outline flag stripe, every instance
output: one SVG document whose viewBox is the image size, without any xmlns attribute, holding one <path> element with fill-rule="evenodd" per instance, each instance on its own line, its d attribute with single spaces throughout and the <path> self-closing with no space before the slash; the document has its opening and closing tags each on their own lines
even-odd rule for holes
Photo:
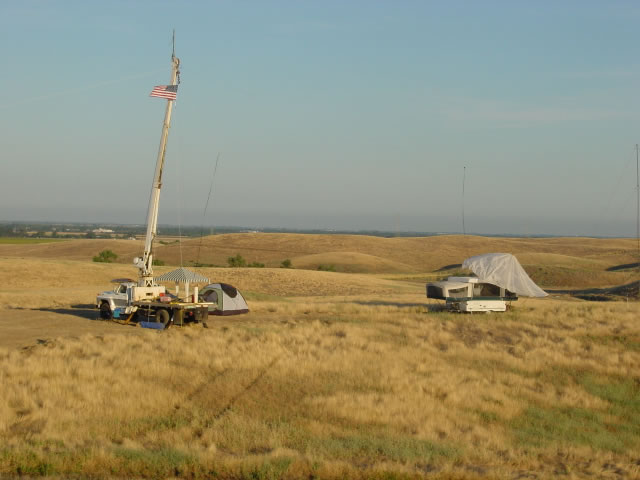
<svg viewBox="0 0 640 480">
<path fill-rule="evenodd" d="M 159 86 L 155 86 L 150 94 L 151 97 L 156 97 L 165 98 L 169 100 L 175 100 L 177 97 L 177 91 L 178 85 L 161 85 Z"/>
</svg>

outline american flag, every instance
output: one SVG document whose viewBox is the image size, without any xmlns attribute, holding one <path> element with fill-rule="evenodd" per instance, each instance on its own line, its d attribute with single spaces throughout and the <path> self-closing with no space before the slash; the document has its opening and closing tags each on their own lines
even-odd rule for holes
<svg viewBox="0 0 640 480">
<path fill-rule="evenodd" d="M 155 86 L 150 94 L 151 97 L 158 97 L 165 98 L 169 100 L 176 100 L 177 94 L 178 85 L 162 85 L 158 86 Z"/>
</svg>

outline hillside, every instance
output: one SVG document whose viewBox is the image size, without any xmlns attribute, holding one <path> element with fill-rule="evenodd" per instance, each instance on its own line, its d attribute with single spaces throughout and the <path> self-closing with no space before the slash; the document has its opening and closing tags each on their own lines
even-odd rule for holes
<svg viewBox="0 0 640 480">
<path fill-rule="evenodd" d="M 419 274 L 456 269 L 463 259 L 473 255 L 490 252 L 505 252 L 515 254 L 534 280 L 546 287 L 568 287 L 583 288 L 612 286 L 627 283 L 636 277 L 631 269 L 614 270 L 618 266 L 636 262 L 635 241 L 630 239 L 556 238 L 505 238 L 470 236 L 448 236 L 387 238 L 356 235 L 340 235 L 241 233 L 165 242 L 160 239 L 156 244 L 155 257 L 168 265 L 186 265 L 227 266 L 227 258 L 239 254 L 249 262 L 258 262 L 270 267 L 279 267 L 283 260 L 289 259 L 295 268 L 313 270 L 328 268 L 337 272 L 392 274 Z M 12 245 L 0 244 L 0 257 L 89 261 L 102 250 L 110 249 L 118 255 L 118 263 L 129 266 L 133 258 L 141 254 L 143 245 L 141 241 L 127 240 L 70 240 L 53 243 Z"/>
</svg>

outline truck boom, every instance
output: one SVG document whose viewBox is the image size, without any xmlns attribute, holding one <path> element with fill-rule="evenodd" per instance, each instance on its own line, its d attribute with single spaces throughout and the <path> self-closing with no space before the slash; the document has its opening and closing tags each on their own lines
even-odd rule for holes
<svg viewBox="0 0 640 480">
<path fill-rule="evenodd" d="M 157 230 L 160 190 L 162 186 L 162 178 L 166 147 L 170 125 L 173 103 L 174 99 L 167 99 L 167 104 L 166 108 L 156 166 L 149 202 L 147 218 L 147 228 L 143 256 L 134 258 L 134 264 L 139 270 L 139 275 L 138 286 L 143 287 L 150 287 L 155 286 L 153 278 L 153 242 L 156 236 Z M 172 66 L 171 81 L 169 85 L 177 85 L 179 77 L 179 70 L 180 60 L 172 53 Z"/>
</svg>

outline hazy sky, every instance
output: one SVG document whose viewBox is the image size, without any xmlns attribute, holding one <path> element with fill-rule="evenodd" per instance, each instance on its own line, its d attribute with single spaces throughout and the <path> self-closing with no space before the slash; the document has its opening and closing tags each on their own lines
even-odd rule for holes
<svg viewBox="0 0 640 480">
<path fill-rule="evenodd" d="M 173 224 L 430 231 L 462 231 L 463 166 L 466 170 L 464 211 L 467 233 L 636 235 L 636 143 L 640 142 L 640 4 L 636 1 L 224 1 L 1 1 L 2 78 L 0 93 L 0 221 L 34 220 L 144 223 L 166 100 L 147 97 L 152 87 L 170 81 L 171 30 L 176 29 L 176 53 L 182 63 L 182 80 L 172 121 L 160 207 L 160 222 Z M 206 216 L 204 211 L 217 155 L 221 155 Z"/>
</svg>

